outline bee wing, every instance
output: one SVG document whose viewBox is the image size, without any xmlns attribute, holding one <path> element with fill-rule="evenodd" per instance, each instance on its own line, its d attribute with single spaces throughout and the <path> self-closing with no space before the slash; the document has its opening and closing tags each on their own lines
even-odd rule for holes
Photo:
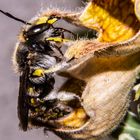
<svg viewBox="0 0 140 140">
<path fill-rule="evenodd" d="M 20 77 L 20 84 L 19 89 L 18 104 L 18 115 L 20 122 L 20 124 L 19 124 L 22 130 L 26 131 L 27 130 L 28 122 L 28 112 L 27 97 L 27 93 L 26 95 L 27 89 L 28 75 L 29 71 L 28 68 L 25 68 L 25 72 L 24 70 L 22 74 Z"/>
</svg>

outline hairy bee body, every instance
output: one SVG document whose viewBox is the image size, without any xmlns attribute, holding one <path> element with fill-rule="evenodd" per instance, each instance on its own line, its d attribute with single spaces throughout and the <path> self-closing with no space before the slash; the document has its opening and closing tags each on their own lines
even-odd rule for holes
<svg viewBox="0 0 140 140">
<path fill-rule="evenodd" d="M 60 49 L 61 49 L 63 42 L 66 41 L 64 34 L 66 32 L 72 33 L 71 32 L 62 28 L 56 27 L 53 26 L 53 23 L 57 21 L 59 18 L 52 16 L 48 17 L 44 17 L 38 18 L 35 22 L 28 25 L 24 28 L 20 34 L 20 40 L 17 44 L 16 51 L 15 49 L 14 56 L 15 60 L 14 61 L 16 68 L 20 74 L 20 85 L 19 89 L 18 108 L 18 114 L 21 128 L 26 132 L 29 122 L 36 125 L 40 125 L 41 123 L 46 124 L 48 120 L 58 119 L 58 118 L 62 117 L 70 112 L 71 112 L 71 108 L 62 101 L 57 97 L 55 92 L 52 92 L 55 83 L 54 72 L 45 74 L 47 70 L 62 60 L 63 55 Z M 70 95 L 72 96 L 72 100 L 76 100 L 78 98 L 74 95 Z M 47 96 L 51 93 L 50 97 Z"/>
</svg>

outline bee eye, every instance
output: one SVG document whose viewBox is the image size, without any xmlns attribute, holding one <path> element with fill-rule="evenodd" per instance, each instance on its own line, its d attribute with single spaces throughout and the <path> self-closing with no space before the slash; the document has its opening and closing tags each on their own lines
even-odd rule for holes
<svg viewBox="0 0 140 140">
<path fill-rule="evenodd" d="M 37 35 L 42 33 L 50 28 L 51 25 L 47 23 L 42 23 L 44 24 L 35 25 L 28 29 L 28 31 L 24 32 L 24 36 L 27 38 L 30 38 Z"/>
</svg>

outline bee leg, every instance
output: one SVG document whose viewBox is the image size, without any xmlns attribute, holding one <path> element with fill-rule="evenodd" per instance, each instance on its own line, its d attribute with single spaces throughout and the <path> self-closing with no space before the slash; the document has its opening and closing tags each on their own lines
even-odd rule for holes
<svg viewBox="0 0 140 140">
<path fill-rule="evenodd" d="M 63 54 L 61 50 L 59 49 L 61 48 L 59 48 L 55 45 L 51 46 L 50 46 L 54 53 L 54 56 L 58 58 L 56 59 L 60 58 L 61 61 L 63 57 Z"/>
<path fill-rule="evenodd" d="M 66 38 L 64 37 L 64 33 L 68 33 L 71 34 L 75 39 L 76 35 L 76 34 L 66 29 L 59 27 L 55 27 L 56 31 L 60 33 L 62 36 L 62 38 Z"/>
<path fill-rule="evenodd" d="M 56 64 L 58 65 L 53 66 L 48 69 L 44 70 L 45 75 L 46 74 L 58 72 L 62 70 L 67 69 L 68 66 L 69 68 L 71 64 L 67 63 L 68 62 L 65 62 L 61 63 Z"/>
<path fill-rule="evenodd" d="M 69 68 L 71 64 L 66 62 L 61 62 L 63 63 L 59 63 L 47 69 L 43 68 L 38 68 L 34 70 L 31 74 L 31 77 L 29 78 L 33 79 L 39 77 L 37 78 L 42 78 L 42 81 L 44 79 L 46 75 L 49 76 L 49 74 L 50 74 L 61 71 L 68 68 L 68 66 Z M 51 78 L 51 74 L 50 77 L 48 78 Z"/>
<path fill-rule="evenodd" d="M 68 101 L 75 100 L 79 100 L 81 103 L 81 99 L 78 95 L 74 94 L 75 93 L 61 91 L 61 92 L 58 93 L 57 98 L 62 101 Z"/>
</svg>

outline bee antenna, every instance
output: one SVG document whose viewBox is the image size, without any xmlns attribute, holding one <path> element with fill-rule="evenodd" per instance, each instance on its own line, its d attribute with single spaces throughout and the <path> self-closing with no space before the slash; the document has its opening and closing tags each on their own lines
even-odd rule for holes
<svg viewBox="0 0 140 140">
<path fill-rule="evenodd" d="M 14 16 L 7 12 L 5 12 L 2 10 L 0 10 L 1 14 L 2 13 L 10 18 L 11 18 L 22 23 L 30 25 L 32 24 L 25 21 Z"/>
</svg>

